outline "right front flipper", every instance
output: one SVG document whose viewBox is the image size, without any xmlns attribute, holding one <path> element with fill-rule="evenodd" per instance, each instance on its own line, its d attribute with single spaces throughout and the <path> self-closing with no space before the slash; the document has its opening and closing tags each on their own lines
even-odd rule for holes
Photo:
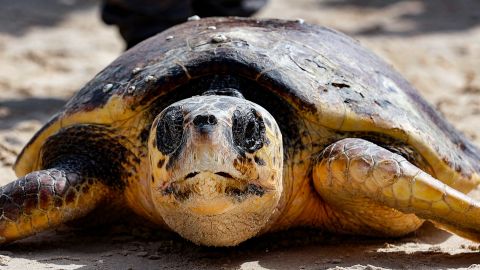
<svg viewBox="0 0 480 270">
<path fill-rule="evenodd" d="M 400 236 L 412 232 L 420 226 L 423 219 L 428 219 L 440 227 L 474 241 L 480 242 L 480 203 L 428 174 L 401 156 L 366 140 L 355 138 L 346 138 L 332 144 L 324 149 L 313 171 L 313 178 L 315 187 L 324 200 L 331 206 L 337 216 L 336 223 L 329 224 L 331 230 L 350 233 L 358 233 L 379 236 Z"/>
<path fill-rule="evenodd" d="M 74 159 L 53 168 L 33 172 L 0 188 L 0 243 L 9 242 L 29 236 L 46 229 L 53 228 L 61 224 L 84 216 L 93 210 L 103 201 L 110 197 L 110 189 L 90 173 L 86 166 L 82 166 L 83 162 Z"/>
</svg>

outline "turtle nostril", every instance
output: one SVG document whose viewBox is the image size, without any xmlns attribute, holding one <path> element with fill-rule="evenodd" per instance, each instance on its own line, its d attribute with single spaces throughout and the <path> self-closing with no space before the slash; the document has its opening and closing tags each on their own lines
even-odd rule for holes
<svg viewBox="0 0 480 270">
<path fill-rule="evenodd" d="M 215 116 L 213 115 L 198 115 L 194 118 L 193 122 L 196 127 L 211 126 L 215 125 L 217 124 L 217 120 Z"/>
<path fill-rule="evenodd" d="M 213 115 L 209 115 L 208 118 L 208 122 L 210 125 L 214 125 L 217 124 L 217 120 L 215 116 Z"/>
</svg>

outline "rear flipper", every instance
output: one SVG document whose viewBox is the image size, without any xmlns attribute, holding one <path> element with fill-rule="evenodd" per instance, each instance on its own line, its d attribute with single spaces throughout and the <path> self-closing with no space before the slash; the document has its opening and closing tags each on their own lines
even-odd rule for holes
<svg viewBox="0 0 480 270">
<path fill-rule="evenodd" d="M 88 162 L 73 159 L 49 169 L 33 172 L 0 188 L 0 243 L 9 242 L 29 236 L 49 228 L 53 228 L 63 223 L 85 216 L 102 202 L 111 196 L 109 188 L 94 177 L 88 167 Z"/>
<path fill-rule="evenodd" d="M 313 172 L 314 185 L 322 197 L 333 209 L 333 222 L 325 225 L 331 230 L 351 233 L 374 234 L 381 236 L 400 236 L 413 231 L 421 225 L 423 219 L 427 219 L 444 228 L 466 238 L 476 241 L 480 241 L 480 203 L 434 178 L 412 164 L 403 157 L 362 139 L 344 139 L 327 147 L 323 152 L 318 163 Z"/>
</svg>

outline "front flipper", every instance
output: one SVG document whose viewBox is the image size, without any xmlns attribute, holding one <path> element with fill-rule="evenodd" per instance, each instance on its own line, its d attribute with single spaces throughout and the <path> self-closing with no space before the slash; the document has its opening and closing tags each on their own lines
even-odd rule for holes
<svg viewBox="0 0 480 270">
<path fill-rule="evenodd" d="M 0 243 L 9 242 L 29 236 L 41 231 L 84 216 L 104 201 L 110 197 L 110 189 L 95 177 L 94 171 L 89 161 L 72 158 L 49 169 L 33 172 L 0 188 Z"/>
<path fill-rule="evenodd" d="M 319 160 L 313 171 L 314 186 L 321 196 L 333 209 L 333 223 L 327 224 L 327 228 L 335 231 L 384 236 L 400 236 L 413 231 L 421 225 L 423 219 L 431 220 L 438 225 L 459 235 L 480 242 L 480 203 L 439 181 L 412 164 L 403 157 L 362 139 L 344 139 L 329 146 L 323 151 Z"/>
</svg>

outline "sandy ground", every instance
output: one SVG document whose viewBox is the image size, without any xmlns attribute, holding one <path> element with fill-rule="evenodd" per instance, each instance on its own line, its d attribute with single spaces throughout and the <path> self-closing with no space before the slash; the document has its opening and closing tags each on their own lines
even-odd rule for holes
<svg viewBox="0 0 480 270">
<path fill-rule="evenodd" d="M 194 246 L 172 234 L 134 226 L 119 225 L 91 230 L 58 229 L 0 248 L 0 269 L 277 269 L 480 269 L 479 245 L 436 229 L 428 223 L 413 235 L 402 239 L 373 239 L 326 235 L 314 231 L 296 230 L 255 239 L 232 249 L 211 249 Z M 421 93 L 459 129 L 480 147 L 480 29 L 480 1 L 414 1 L 296 0 L 271 0 L 268 6 L 257 15 L 261 17 L 302 18 L 309 22 L 333 27 L 355 37 L 390 63 L 417 87 Z M 115 30 L 102 24 L 99 19 L 98 1 L 76 0 L 3 0 L 0 16 L 0 183 L 4 184 L 15 178 L 11 167 L 17 154 L 32 135 L 73 93 L 123 51 L 123 45 Z"/>
</svg>

